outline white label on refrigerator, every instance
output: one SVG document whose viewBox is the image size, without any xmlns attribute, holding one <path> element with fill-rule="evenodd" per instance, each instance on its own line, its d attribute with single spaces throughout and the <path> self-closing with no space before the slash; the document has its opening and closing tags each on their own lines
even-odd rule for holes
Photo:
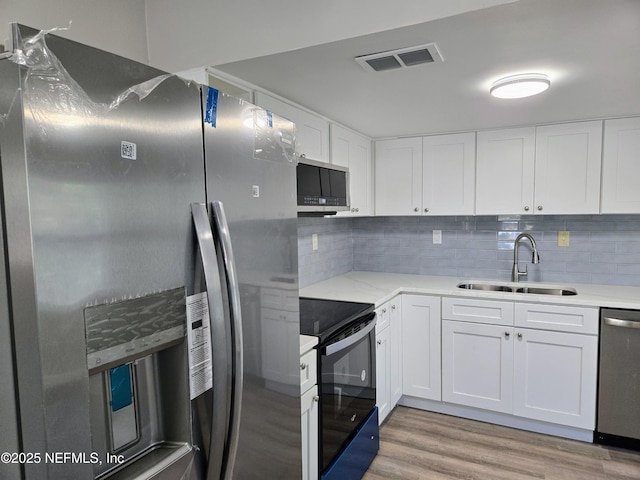
<svg viewBox="0 0 640 480">
<path fill-rule="evenodd" d="M 212 358 L 210 325 L 208 304 L 206 292 L 186 297 L 187 317 L 187 331 L 189 355 L 190 393 L 190 398 L 193 399 L 200 395 L 212 387 L 213 382 L 212 367 Z"/>
<path fill-rule="evenodd" d="M 137 146 L 135 143 L 126 141 L 121 141 L 121 157 L 126 159 L 135 160 L 137 159 Z"/>
</svg>

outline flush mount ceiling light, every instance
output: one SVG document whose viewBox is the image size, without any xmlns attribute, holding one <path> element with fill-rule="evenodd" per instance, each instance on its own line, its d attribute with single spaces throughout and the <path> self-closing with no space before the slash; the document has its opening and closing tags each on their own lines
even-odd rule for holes
<svg viewBox="0 0 640 480">
<path fill-rule="evenodd" d="M 535 73 L 533 74 L 522 74 L 505 77 L 493 83 L 490 90 L 490 94 L 496 98 L 511 99 L 522 98 L 532 96 L 546 91 L 550 86 L 550 81 L 546 75 Z"/>
</svg>

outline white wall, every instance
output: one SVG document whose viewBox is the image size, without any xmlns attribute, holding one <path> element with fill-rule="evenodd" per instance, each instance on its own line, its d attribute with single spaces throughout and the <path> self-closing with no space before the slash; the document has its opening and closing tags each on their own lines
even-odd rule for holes
<svg viewBox="0 0 640 480">
<path fill-rule="evenodd" d="M 184 0 L 180 2 L 173 0 L 147 0 L 147 22 L 150 64 L 174 72 L 201 66 L 211 66 L 310 46 L 424 22 L 469 11 L 512 2 L 517 0 L 271 0 Z"/>
<path fill-rule="evenodd" d="M 148 55 L 145 14 L 145 0 L 0 0 L 0 43 L 4 44 L 11 36 L 10 22 L 16 22 L 39 29 L 49 29 L 55 27 L 66 27 L 72 20 L 72 25 L 69 31 L 56 33 L 62 36 L 148 64 Z"/>
</svg>

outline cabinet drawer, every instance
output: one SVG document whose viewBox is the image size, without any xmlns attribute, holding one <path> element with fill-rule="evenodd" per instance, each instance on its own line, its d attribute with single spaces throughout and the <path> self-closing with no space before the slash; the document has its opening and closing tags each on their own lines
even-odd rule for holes
<svg viewBox="0 0 640 480">
<path fill-rule="evenodd" d="M 303 393 L 317 383 L 317 351 L 314 349 L 301 356 L 300 361 L 300 377 L 301 393 Z"/>
<path fill-rule="evenodd" d="M 599 309 L 594 307 L 578 307 L 558 305 L 539 304 L 517 303 L 515 306 L 516 316 L 515 325 L 521 327 L 588 334 L 598 334 L 598 319 Z"/>
<path fill-rule="evenodd" d="M 442 319 L 452 320 L 510 326 L 514 324 L 514 306 L 513 302 L 487 300 L 477 299 L 450 297 L 442 297 Z"/>
<path fill-rule="evenodd" d="M 380 332 L 385 329 L 389 325 L 390 321 L 390 304 L 391 303 L 387 302 L 375 310 L 376 316 L 376 332 Z"/>
</svg>

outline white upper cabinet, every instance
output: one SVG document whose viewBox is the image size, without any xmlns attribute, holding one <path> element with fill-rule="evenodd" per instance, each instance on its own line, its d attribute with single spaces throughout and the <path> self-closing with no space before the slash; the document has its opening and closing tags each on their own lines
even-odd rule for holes
<svg viewBox="0 0 640 480">
<path fill-rule="evenodd" d="M 600 205 L 600 185 L 602 122 L 592 121 L 481 132 L 477 135 L 476 214 L 598 214 Z"/>
<path fill-rule="evenodd" d="M 338 215 L 355 216 L 365 216 L 373 214 L 371 140 L 332 123 L 330 127 L 331 151 L 331 163 L 349 168 L 350 180 L 350 210 L 346 212 L 339 212 Z"/>
<path fill-rule="evenodd" d="M 325 119 L 280 100 L 258 91 L 255 91 L 255 103 L 259 106 L 265 109 L 290 120 L 296 124 L 296 153 L 307 158 L 320 161 L 329 162 L 329 122 Z"/>
<path fill-rule="evenodd" d="M 422 137 L 378 141 L 375 145 L 375 215 L 420 215 L 422 200 Z"/>
<path fill-rule="evenodd" d="M 375 215 L 470 215 L 474 213 L 475 139 L 475 133 L 455 134 L 376 141 L 375 167 Z"/>
<path fill-rule="evenodd" d="M 476 215 L 522 214 L 533 213 L 534 197 L 535 134 L 535 127 L 478 132 L 477 136 L 476 185 Z"/>
<path fill-rule="evenodd" d="M 608 120 L 604 124 L 604 141 L 602 179 L 602 213 L 640 213 L 640 191 L 637 180 L 640 176 L 640 117 Z"/>
<path fill-rule="evenodd" d="M 535 212 L 542 214 L 598 214 L 600 210 L 600 189 L 602 146 L 602 121 L 597 121 L 563 124 L 536 127 L 535 201 Z"/>
<path fill-rule="evenodd" d="M 470 215 L 474 214 L 475 188 L 475 133 L 466 133 L 423 137 L 422 198 L 422 213 L 429 215 Z"/>
</svg>

